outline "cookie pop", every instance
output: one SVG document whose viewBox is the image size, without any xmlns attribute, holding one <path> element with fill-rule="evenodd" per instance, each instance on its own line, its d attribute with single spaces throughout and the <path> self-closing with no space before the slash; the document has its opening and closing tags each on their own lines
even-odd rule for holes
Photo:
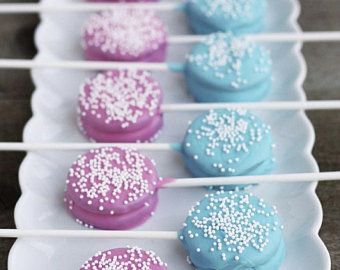
<svg viewBox="0 0 340 270">
<path fill-rule="evenodd" d="M 187 167 L 194 177 L 214 177 L 229 176 L 252 175 L 261 175 L 266 174 L 272 171 L 274 166 L 274 160 L 272 148 L 274 147 L 271 136 L 270 127 L 256 116 L 244 110 L 236 110 L 227 109 L 223 110 L 212 110 L 197 117 L 189 126 L 182 144 L 182 153 L 183 159 Z M 217 188 L 229 189 L 240 188 L 244 185 L 234 186 L 221 186 Z"/>
<path fill-rule="evenodd" d="M 214 269 L 247 269 L 278 270 L 284 259 L 286 251 L 283 236 L 283 229 L 276 208 L 270 205 L 254 195 L 243 192 L 226 192 L 222 191 L 216 193 L 208 194 L 191 209 L 182 229 L 179 233 L 179 238 L 187 252 L 191 262 L 197 270 Z"/>
<path fill-rule="evenodd" d="M 203 42 L 196 44 L 190 53 L 184 66 L 184 72 L 187 88 L 198 102 L 231 102 L 254 101 L 262 100 L 267 95 L 271 88 L 272 76 L 272 61 L 268 50 L 261 46 L 241 38 L 236 37 L 231 34 L 221 33 L 209 35 Z"/>
<path fill-rule="evenodd" d="M 116 10 L 104 11 L 91 15 L 83 27 L 82 32 L 82 46 L 84 50 L 85 57 L 89 60 L 133 61 L 156 62 L 160 62 L 165 60 L 167 43 L 166 36 L 166 28 L 161 20 L 154 12 L 143 9 L 118 9 Z"/>
<path fill-rule="evenodd" d="M 158 189 L 162 184 L 162 179 L 159 177 L 153 162 L 148 158 L 136 151 L 131 149 L 124 149 L 116 147 L 91 150 L 84 154 L 79 156 L 70 169 L 66 184 L 65 199 L 65 203 L 71 213 L 79 223 L 91 228 L 95 227 L 103 229 L 129 229 L 137 226 L 145 222 L 153 213 L 156 207 L 158 200 Z"/>
<path fill-rule="evenodd" d="M 102 142 L 146 142 L 154 140 L 159 132 L 163 124 L 163 118 L 160 106 L 162 102 L 163 94 L 161 89 L 158 83 L 152 79 L 149 72 L 141 71 L 113 70 L 101 73 L 92 78 L 88 79 L 81 89 L 78 100 L 78 118 L 79 126 L 84 135 L 91 140 Z"/>
</svg>

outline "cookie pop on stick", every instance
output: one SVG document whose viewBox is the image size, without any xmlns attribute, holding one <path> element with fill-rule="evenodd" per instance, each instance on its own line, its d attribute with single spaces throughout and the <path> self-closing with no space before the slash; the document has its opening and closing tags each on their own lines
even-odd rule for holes
<svg viewBox="0 0 340 270">
<path fill-rule="evenodd" d="M 239 191 L 233 192 L 219 191 L 215 193 L 208 194 L 191 209 L 180 231 L 99 231 L 77 230 L 0 230 L 0 237 L 34 237 L 83 238 L 152 239 L 175 240 L 179 239 L 182 243 L 192 264 L 198 269 L 247 269 L 251 268 L 269 270 L 275 270 L 279 268 L 285 257 L 285 243 L 283 237 L 283 228 L 277 209 L 264 200 L 249 193 Z"/>
<path fill-rule="evenodd" d="M 89 70 L 102 70 L 123 69 L 138 70 L 138 69 L 154 71 L 177 71 L 181 68 L 182 64 L 178 63 L 153 63 L 133 62 L 101 61 L 88 61 L 66 60 L 45 61 L 41 60 L 5 59 L 0 59 L 0 69 L 33 69 L 45 68 L 66 69 Z M 335 42 L 340 40 L 340 32 L 332 31 L 334 32 L 315 32 L 293 33 L 270 33 L 251 35 L 247 35 L 244 37 L 247 41 L 254 42 L 289 42 L 287 43 L 296 42 Z M 207 40 L 207 36 L 176 36 L 168 37 L 169 43 L 185 44 L 190 43 L 204 42 Z"/>
</svg>

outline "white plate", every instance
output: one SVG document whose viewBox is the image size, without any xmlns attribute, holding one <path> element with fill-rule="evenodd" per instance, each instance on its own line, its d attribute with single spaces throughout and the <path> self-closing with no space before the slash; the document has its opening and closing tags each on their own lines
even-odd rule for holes
<svg viewBox="0 0 340 270">
<path fill-rule="evenodd" d="M 277 206 L 285 226 L 285 240 L 287 244 L 288 254 L 282 269 L 292 269 L 325 270 L 330 269 L 329 255 L 318 235 L 322 220 L 322 209 L 315 192 L 316 183 L 299 183 L 295 184 L 267 184 L 254 187 L 252 191 Z M 23 162 L 20 171 L 20 184 L 23 192 L 15 211 L 15 220 L 18 228 L 43 229 L 85 229 L 73 221 L 64 208 L 62 200 L 65 179 L 70 165 L 78 153 L 72 152 L 46 152 L 42 153 L 29 153 Z M 33 116 L 25 128 L 24 135 L 24 142 L 76 142 L 85 141 L 76 128 L 76 99 L 80 83 L 91 73 L 74 71 L 56 70 L 36 70 L 31 73 L 37 89 L 32 96 Z M 169 269 L 192 269 L 186 262 L 186 256 L 178 241 L 69 240 L 21 239 L 16 242 L 11 251 L 8 266 L 10 270 L 78 269 L 83 262 L 97 251 L 130 244 L 153 250 L 161 256 L 169 265 Z M 273 136 L 277 146 L 275 153 L 277 161 L 276 173 L 313 172 L 318 171 L 317 164 L 311 154 L 314 138 L 313 128 L 303 112 L 257 112 L 263 119 L 272 126 Z M 38 59 L 82 59 L 79 44 L 79 29 L 85 15 L 50 14 L 42 16 L 42 21 L 37 30 L 36 43 L 39 50 Z M 267 100 L 306 100 L 302 87 L 306 72 L 306 67 L 300 51 L 302 44 L 292 45 L 273 44 L 267 46 L 271 49 L 274 62 L 274 86 Z M 160 194 L 160 204 L 154 217 L 138 229 L 143 230 L 178 230 L 184 220 L 191 205 L 203 196 L 206 189 L 162 190 Z M 299 31 L 297 20 L 300 5 L 294 0 L 269 1 L 267 31 Z M 185 93 L 181 74 L 155 73 L 165 91 L 165 102 L 191 102 L 191 98 Z M 165 116 L 165 127 L 158 142 L 178 142 L 182 139 L 188 120 L 194 118 L 194 114 L 180 114 L 172 113 Z M 177 153 L 170 152 L 146 153 L 155 158 L 158 164 L 159 173 L 163 176 L 180 177 L 188 176 Z M 187 33 L 183 14 L 172 12 L 162 14 L 163 19 L 169 24 L 171 33 Z M 181 61 L 188 46 L 170 48 L 169 60 Z M 55 3 L 61 0 L 44 0 L 43 3 Z M 73 0 L 62 0 L 66 2 Z"/>
</svg>

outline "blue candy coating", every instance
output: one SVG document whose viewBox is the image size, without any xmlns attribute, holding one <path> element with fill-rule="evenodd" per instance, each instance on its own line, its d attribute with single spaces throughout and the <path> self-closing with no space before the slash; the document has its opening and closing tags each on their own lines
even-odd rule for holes
<svg viewBox="0 0 340 270">
<path fill-rule="evenodd" d="M 188 22 L 194 32 L 200 34 L 208 34 L 216 32 L 232 32 L 235 34 L 241 34 L 259 32 L 264 28 L 264 19 L 266 16 L 266 8 L 267 4 L 265 0 L 223 0 L 225 1 L 217 0 L 189 0 L 186 6 L 186 13 Z"/>
<path fill-rule="evenodd" d="M 255 101 L 262 100 L 267 94 L 271 88 L 272 74 L 272 63 L 269 51 L 260 46 L 240 38 L 234 37 L 232 34 L 220 33 L 207 36 L 205 41 L 194 46 L 190 54 L 188 55 L 184 70 L 188 90 L 198 102 L 232 102 Z"/>
<path fill-rule="evenodd" d="M 220 191 L 214 194 L 209 194 L 191 209 L 182 229 L 179 233 L 179 238 L 187 252 L 192 263 L 199 270 L 277 270 L 284 260 L 286 251 L 283 236 L 281 223 L 275 208 L 266 203 L 262 200 L 250 194 L 243 192 L 228 192 Z"/>
<path fill-rule="evenodd" d="M 260 175 L 268 173 L 272 170 L 274 165 L 272 148 L 273 146 L 269 126 L 263 123 L 261 119 L 250 113 L 244 110 L 237 110 L 226 109 L 222 110 L 212 110 L 197 117 L 189 126 L 182 144 L 182 153 L 183 159 L 187 167 L 195 177 L 210 177 L 229 176 L 252 175 Z M 229 185 L 221 188 L 230 190 L 236 187 Z M 239 185 L 240 189 L 245 186 Z"/>
</svg>

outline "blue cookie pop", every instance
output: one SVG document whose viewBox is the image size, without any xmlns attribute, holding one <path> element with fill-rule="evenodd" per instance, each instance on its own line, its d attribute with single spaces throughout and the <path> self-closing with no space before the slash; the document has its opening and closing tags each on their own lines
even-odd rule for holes
<svg viewBox="0 0 340 270">
<path fill-rule="evenodd" d="M 186 6 L 187 21 L 195 33 L 202 34 L 208 34 L 221 31 L 222 32 L 230 31 L 236 34 L 252 33 L 261 31 L 264 27 L 266 14 L 266 8 L 267 4 L 265 0 L 189 0 Z"/>
<path fill-rule="evenodd" d="M 265 124 L 256 116 L 244 110 L 240 110 L 223 109 L 221 110 L 212 110 L 197 117 L 189 126 L 182 144 L 182 154 L 185 164 L 194 177 L 215 177 L 230 176 L 253 175 L 260 175 L 268 173 L 272 170 L 274 165 L 272 149 L 273 145 L 269 126 Z M 235 189 L 234 185 L 223 186 L 218 188 L 228 190 Z M 243 188 L 243 184 L 236 187 Z"/>
<path fill-rule="evenodd" d="M 285 257 L 285 245 L 283 237 L 282 226 L 276 208 L 271 206 L 260 199 L 250 194 L 243 192 L 229 192 L 219 191 L 214 194 L 207 194 L 204 199 L 199 202 L 191 209 L 182 229 L 179 233 L 179 238 L 187 252 L 190 261 L 194 266 L 198 270 L 278 270 Z"/>
<path fill-rule="evenodd" d="M 271 87 L 272 77 L 272 62 L 269 51 L 259 45 L 250 42 L 242 38 L 236 37 L 229 33 L 216 33 L 208 36 L 205 41 L 196 45 L 188 56 L 184 69 L 186 83 L 188 90 L 198 102 L 236 102 L 255 101 L 262 100 L 268 93 Z"/>
</svg>

